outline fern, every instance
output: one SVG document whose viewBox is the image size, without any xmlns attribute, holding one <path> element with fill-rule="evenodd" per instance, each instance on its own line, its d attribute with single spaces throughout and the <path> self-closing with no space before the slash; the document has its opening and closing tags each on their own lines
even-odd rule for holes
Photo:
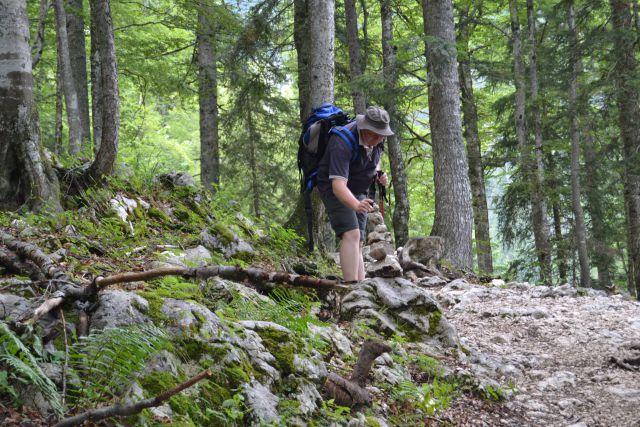
<svg viewBox="0 0 640 427">
<path fill-rule="evenodd" d="M 7 378 L 27 384 L 33 384 L 42 395 L 49 403 L 56 414 L 60 416 L 65 412 L 61 402 L 61 398 L 54 383 L 44 374 L 38 364 L 38 361 L 32 353 L 8 326 L 5 322 L 0 322 L 0 365 L 10 368 L 8 377 Z M 1 386 L 15 399 L 18 395 L 8 381 Z"/>
<path fill-rule="evenodd" d="M 170 346 L 165 332 L 152 325 L 137 325 L 124 328 L 112 328 L 95 332 L 86 337 L 82 337 L 70 350 L 70 373 L 72 388 L 69 395 L 79 407 L 93 406 L 98 402 L 111 398 L 115 398 L 130 381 L 131 376 L 143 369 L 148 356 Z"/>
</svg>

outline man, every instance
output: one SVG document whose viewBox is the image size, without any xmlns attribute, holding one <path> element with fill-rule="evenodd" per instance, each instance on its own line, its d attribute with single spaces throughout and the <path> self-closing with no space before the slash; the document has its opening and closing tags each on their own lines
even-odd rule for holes
<svg viewBox="0 0 640 427">
<path fill-rule="evenodd" d="M 340 239 L 340 260 L 344 281 L 348 282 L 364 280 L 365 275 L 362 248 L 365 236 L 367 214 L 373 210 L 373 200 L 367 198 L 367 192 L 374 179 L 385 186 L 389 183 L 386 174 L 377 177 L 385 137 L 393 134 L 389 126 L 389 115 L 383 108 L 368 107 L 365 114 L 356 116 L 355 120 L 344 127 L 356 138 L 358 154 L 354 162 L 352 158 L 352 148 L 339 136 L 332 133 L 325 153 L 318 166 L 317 186 L 329 217 L 332 228 Z"/>
</svg>

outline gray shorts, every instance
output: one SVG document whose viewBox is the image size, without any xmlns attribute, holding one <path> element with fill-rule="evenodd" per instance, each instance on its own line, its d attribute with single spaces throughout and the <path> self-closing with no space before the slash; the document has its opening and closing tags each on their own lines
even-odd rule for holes
<svg viewBox="0 0 640 427">
<path fill-rule="evenodd" d="M 360 240 L 364 241 L 368 214 L 364 213 L 359 213 L 347 207 L 341 202 L 337 198 L 332 192 L 325 194 L 321 194 L 321 198 L 326 209 L 333 230 L 339 239 L 344 232 L 356 229 L 360 229 Z M 362 200 L 366 198 L 365 194 L 356 195 L 357 200 Z"/>
</svg>

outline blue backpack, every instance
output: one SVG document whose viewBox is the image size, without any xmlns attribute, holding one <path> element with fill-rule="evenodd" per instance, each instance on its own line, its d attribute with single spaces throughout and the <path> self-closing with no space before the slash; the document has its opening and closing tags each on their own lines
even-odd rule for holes
<svg viewBox="0 0 640 427">
<path fill-rule="evenodd" d="M 343 110 L 328 102 L 314 109 L 304 125 L 299 139 L 298 158 L 298 164 L 301 186 L 301 190 L 303 194 L 308 228 L 308 238 L 307 242 L 310 252 L 314 249 L 313 237 L 311 193 L 315 185 L 318 171 L 318 165 L 325 153 L 330 135 L 335 134 L 345 141 L 351 149 L 351 165 L 357 160 L 360 152 L 359 148 L 358 137 L 343 126 L 350 123 L 350 118 Z"/>
</svg>

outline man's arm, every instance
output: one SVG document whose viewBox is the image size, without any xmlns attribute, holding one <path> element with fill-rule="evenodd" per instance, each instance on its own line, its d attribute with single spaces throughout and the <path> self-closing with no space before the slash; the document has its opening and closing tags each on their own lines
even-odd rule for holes
<svg viewBox="0 0 640 427">
<path fill-rule="evenodd" d="M 371 211 L 373 202 L 371 199 L 366 198 L 359 202 L 357 199 L 347 187 L 347 181 L 337 178 L 333 178 L 331 182 L 334 195 L 347 207 L 357 212 L 366 213 Z"/>
</svg>

